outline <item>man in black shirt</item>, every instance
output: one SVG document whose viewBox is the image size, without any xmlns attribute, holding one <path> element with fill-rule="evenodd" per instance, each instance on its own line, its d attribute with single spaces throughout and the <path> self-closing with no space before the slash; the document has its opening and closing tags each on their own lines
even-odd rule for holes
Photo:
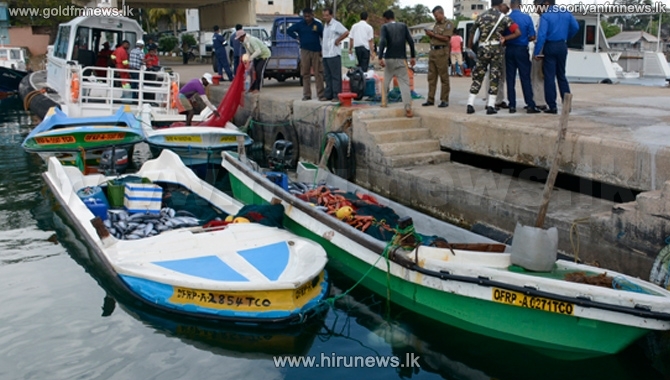
<svg viewBox="0 0 670 380">
<path fill-rule="evenodd" d="M 381 91 L 388 91 L 389 85 L 394 76 L 397 78 L 400 89 L 405 110 L 407 117 L 413 117 L 412 104 L 412 99 L 410 90 L 408 69 L 407 65 L 406 44 L 409 44 L 411 56 L 410 64 L 413 68 L 415 64 L 415 46 L 410 32 L 408 28 L 404 23 L 396 22 L 393 11 L 387 10 L 383 15 L 385 22 L 381 29 L 379 48 L 380 65 L 384 68 L 384 85 Z"/>
</svg>

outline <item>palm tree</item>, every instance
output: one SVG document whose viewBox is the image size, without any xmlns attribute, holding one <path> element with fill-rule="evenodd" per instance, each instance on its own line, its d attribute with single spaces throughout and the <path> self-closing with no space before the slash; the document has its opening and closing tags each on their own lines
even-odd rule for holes
<svg viewBox="0 0 670 380">
<path fill-rule="evenodd" d="M 186 18 L 184 9 L 162 8 L 153 8 L 148 11 L 147 23 L 156 27 L 161 20 L 167 20 L 172 27 L 175 36 L 179 35 L 178 34 L 178 25 L 185 23 Z"/>
</svg>

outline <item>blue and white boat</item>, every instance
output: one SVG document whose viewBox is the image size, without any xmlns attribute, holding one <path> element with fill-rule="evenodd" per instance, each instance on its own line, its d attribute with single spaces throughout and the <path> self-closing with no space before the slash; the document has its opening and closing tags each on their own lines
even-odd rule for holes
<svg viewBox="0 0 670 380">
<path fill-rule="evenodd" d="M 144 141 L 144 134 L 139 122 L 131 112 L 129 106 L 121 106 L 115 114 L 109 116 L 91 117 L 70 117 L 56 107 L 52 107 L 40 124 L 31 131 L 24 141 L 22 145 L 25 150 L 32 153 L 36 153 L 46 160 L 51 156 L 55 156 L 65 164 L 74 164 L 78 154 L 85 162 L 87 167 L 97 167 L 105 150 L 111 148 L 132 152 L 134 145 Z M 128 153 L 124 161 L 116 164 L 128 164 Z"/>
<path fill-rule="evenodd" d="M 260 325 L 277 324 L 298 324 L 323 310 L 328 289 L 325 267 L 327 260 L 325 251 L 317 244 L 280 228 L 272 227 L 242 219 L 228 224 L 225 219 L 238 218 L 243 205 L 198 178 L 181 161 L 175 153 L 166 150 L 156 159 L 147 161 L 135 175 L 150 181 L 163 189 L 161 214 L 129 214 L 122 210 L 105 210 L 104 194 L 110 192 L 105 187 L 112 178 L 97 174 L 85 175 L 75 168 L 64 166 L 55 158 L 49 159 L 44 179 L 76 228 L 108 273 L 113 273 L 113 281 L 131 297 L 152 308 L 182 316 Z M 184 210 L 175 211 L 180 203 L 174 199 L 185 194 L 196 198 L 220 216 L 215 224 L 205 224 L 202 216 L 180 217 Z M 84 189 L 97 189 L 94 201 L 81 197 Z M 174 200 L 171 211 L 166 212 L 170 199 Z"/>
</svg>

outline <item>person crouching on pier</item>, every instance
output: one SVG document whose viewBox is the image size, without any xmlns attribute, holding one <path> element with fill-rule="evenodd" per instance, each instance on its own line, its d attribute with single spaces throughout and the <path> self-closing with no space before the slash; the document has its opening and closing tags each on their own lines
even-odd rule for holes
<svg viewBox="0 0 670 380">
<path fill-rule="evenodd" d="M 211 74 L 206 73 L 200 78 L 192 79 L 183 86 L 179 92 L 177 107 L 179 114 L 186 114 L 186 126 L 190 126 L 194 115 L 193 103 L 196 99 L 197 96 L 209 107 L 218 118 L 220 115 L 215 107 L 209 100 L 207 95 L 208 91 L 208 86 L 214 82 Z"/>
</svg>

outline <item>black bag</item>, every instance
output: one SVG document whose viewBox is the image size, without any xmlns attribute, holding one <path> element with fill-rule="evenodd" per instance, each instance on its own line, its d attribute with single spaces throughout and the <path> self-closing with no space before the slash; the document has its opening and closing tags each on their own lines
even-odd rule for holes
<svg viewBox="0 0 670 380">
<path fill-rule="evenodd" d="M 364 96 L 366 84 L 365 77 L 364 73 L 360 67 L 355 67 L 357 68 L 350 69 L 347 75 L 350 80 L 350 91 L 356 94 L 355 100 L 361 100 Z"/>
</svg>

